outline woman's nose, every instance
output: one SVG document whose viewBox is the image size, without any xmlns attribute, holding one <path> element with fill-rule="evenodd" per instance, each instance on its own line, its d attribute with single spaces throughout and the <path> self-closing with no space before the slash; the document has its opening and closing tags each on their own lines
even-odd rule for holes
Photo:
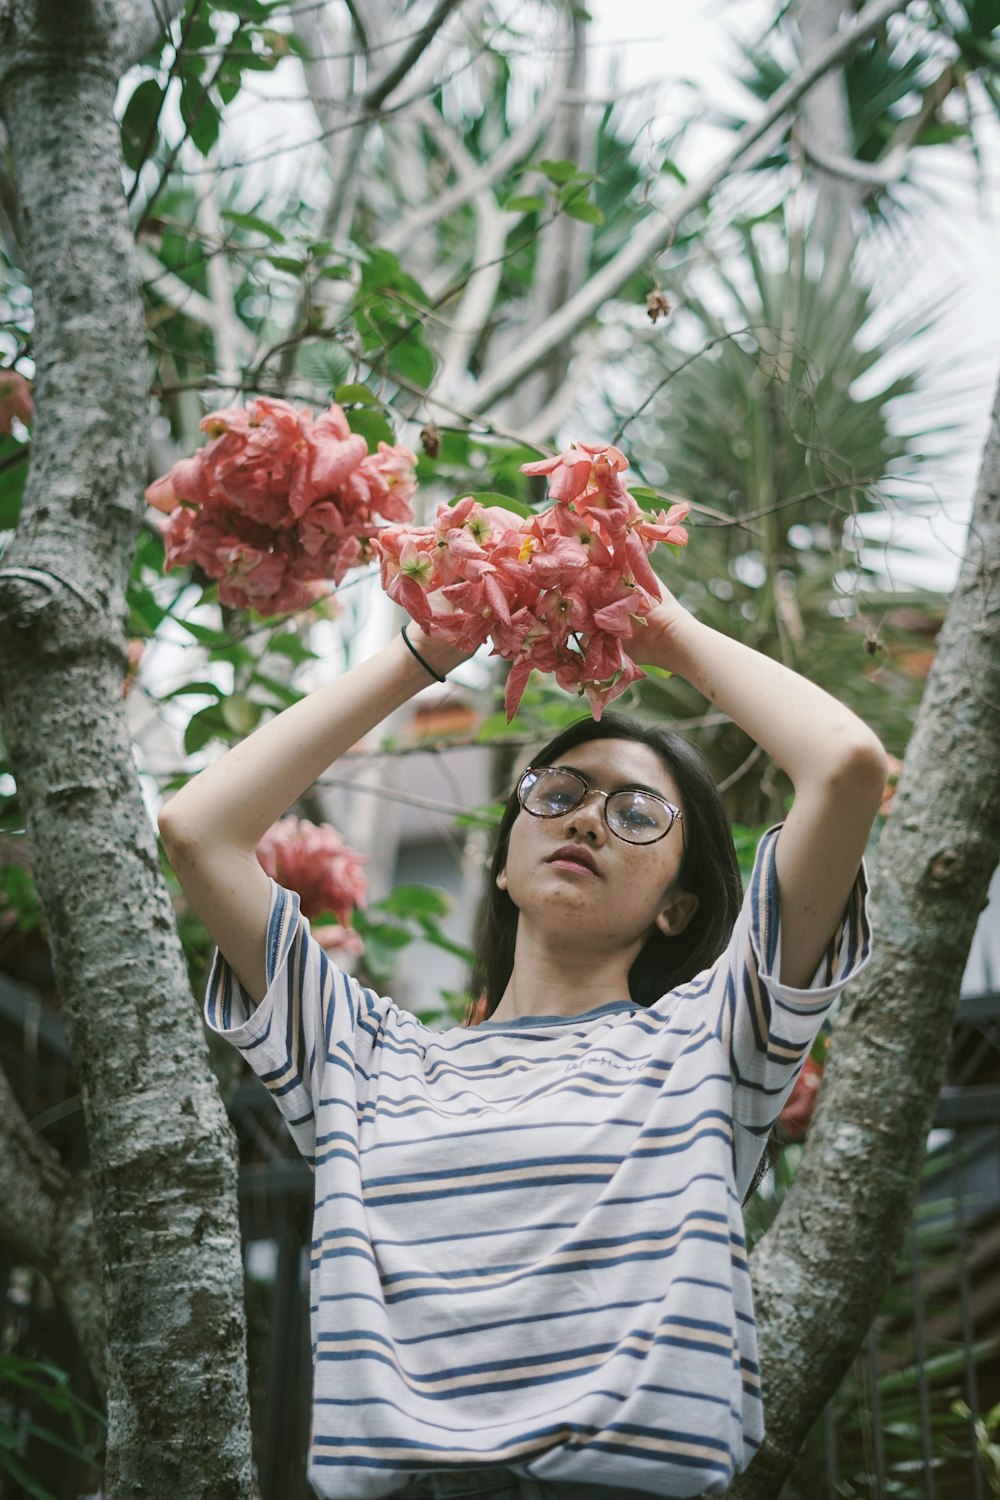
<svg viewBox="0 0 1000 1500">
<path fill-rule="evenodd" d="M 589 788 L 581 801 L 567 816 L 566 825 L 567 831 L 574 831 L 580 835 L 592 837 L 605 832 L 604 807 L 605 795 L 596 788 Z"/>
</svg>

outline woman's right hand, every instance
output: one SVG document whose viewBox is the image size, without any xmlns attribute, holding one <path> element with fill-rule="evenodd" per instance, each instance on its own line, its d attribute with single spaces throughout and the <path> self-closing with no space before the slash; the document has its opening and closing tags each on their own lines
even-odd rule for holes
<svg viewBox="0 0 1000 1500">
<path fill-rule="evenodd" d="M 406 628 L 407 636 L 412 645 L 422 658 L 442 676 L 446 676 L 452 670 L 465 661 L 470 659 L 474 652 L 456 646 L 438 637 L 430 635 L 411 619 L 407 621 Z"/>
</svg>

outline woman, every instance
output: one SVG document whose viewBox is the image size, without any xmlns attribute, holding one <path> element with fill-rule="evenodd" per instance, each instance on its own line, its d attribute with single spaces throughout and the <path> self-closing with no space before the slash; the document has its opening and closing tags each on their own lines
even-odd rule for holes
<svg viewBox="0 0 1000 1500">
<path fill-rule="evenodd" d="M 417 630 L 266 724 L 189 784 L 164 810 L 159 825 L 179 880 L 219 946 L 205 1005 L 209 1023 L 241 1049 L 269 1086 L 317 1177 L 311 1284 L 315 1377 L 310 1479 L 322 1496 L 423 1496 L 687 1496 L 721 1493 L 758 1448 L 764 1430 L 741 1206 L 767 1136 L 831 1001 L 868 957 L 862 854 L 885 782 L 885 753 L 854 714 L 798 675 L 696 621 L 665 591 L 634 644 L 636 660 L 680 674 L 751 735 L 789 774 L 796 796 L 783 826 L 766 834 L 741 908 L 730 839 L 709 779 L 684 743 L 619 721 L 575 726 L 534 759 L 508 808 L 490 880 L 497 891 L 479 952 L 489 1015 L 479 1025 L 437 1033 L 335 969 L 298 914 L 297 899 L 265 876 L 253 851 L 267 829 L 336 758 L 461 655 Z"/>
</svg>

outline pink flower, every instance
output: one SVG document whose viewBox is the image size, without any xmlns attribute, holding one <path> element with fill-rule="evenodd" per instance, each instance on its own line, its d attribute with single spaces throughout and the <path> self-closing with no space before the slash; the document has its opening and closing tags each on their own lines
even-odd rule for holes
<svg viewBox="0 0 1000 1500">
<path fill-rule="evenodd" d="M 316 940 L 326 951 L 335 953 L 344 958 L 353 959 L 361 957 L 365 950 L 364 941 L 356 929 L 339 924 L 326 924 L 312 928 L 312 934 Z"/>
<path fill-rule="evenodd" d="M 128 649 L 126 673 L 123 682 L 123 697 L 127 697 L 133 683 L 138 677 L 139 667 L 146 643 L 143 638 L 131 637 L 128 642 Z"/>
<path fill-rule="evenodd" d="M 32 384 L 17 371 L 9 367 L 0 370 L 0 434 L 11 434 L 13 420 L 17 419 L 26 426 L 30 426 L 33 414 Z"/>
<path fill-rule="evenodd" d="M 668 512 L 661 511 L 655 520 L 643 519 L 636 528 L 640 535 L 651 543 L 662 542 L 683 546 L 687 544 L 688 536 L 687 532 L 680 523 L 685 520 L 691 509 L 690 504 L 684 502 L 673 505 Z"/>
<path fill-rule="evenodd" d="M 628 467 L 627 459 L 619 450 L 611 446 L 589 445 L 582 444 L 574 446 L 553 458 L 522 466 L 522 472 L 528 475 L 549 475 L 549 495 L 557 502 L 574 502 L 592 487 L 597 490 L 610 473 L 621 471 Z"/>
<path fill-rule="evenodd" d="M 157 479 L 145 492 L 147 502 L 159 510 L 169 513 L 182 503 L 197 505 L 203 503 L 207 495 L 207 491 L 201 463 L 196 456 L 176 462 L 166 476 Z"/>
<path fill-rule="evenodd" d="M 439 586 L 430 528 L 400 528 L 385 529 L 373 542 L 382 564 L 382 586 L 393 600 L 406 609 L 422 628 L 429 629 L 431 608 L 428 598 L 430 591 Z"/>
<path fill-rule="evenodd" d="M 784 1144 L 800 1142 L 806 1138 L 818 1103 L 824 1068 L 825 1052 L 824 1057 L 817 1061 L 810 1055 L 806 1060 L 791 1092 L 776 1121 L 775 1128 L 779 1141 Z M 825 1038 L 824 1042 L 828 1048 L 829 1038 Z"/>
<path fill-rule="evenodd" d="M 298 893 L 303 914 L 309 919 L 331 912 L 343 927 L 348 926 L 352 909 L 365 906 L 367 898 L 367 878 L 362 867 L 368 858 L 348 847 L 334 826 L 324 823 L 319 825 L 289 817 L 273 824 L 257 846 L 256 855 L 263 869 L 280 884 Z"/>
<path fill-rule="evenodd" d="M 504 508 L 485 509 L 470 496 L 439 510 L 433 527 L 402 527 L 383 532 L 372 546 L 381 560 L 383 586 L 427 631 L 471 651 L 489 634 L 496 654 L 512 662 L 505 697 L 508 720 L 513 717 L 533 669 L 554 673 L 559 686 L 586 693 L 596 719 L 606 705 L 644 674 L 623 648 L 660 597 L 659 583 L 647 556 L 659 540 L 682 546 L 688 538 L 681 524 L 689 508 L 683 504 L 653 518 L 641 510 L 625 484 L 625 455 L 610 445 L 579 444 L 552 459 L 524 466 L 524 473 L 549 475 L 553 507 L 520 523 Z"/>
<path fill-rule="evenodd" d="M 319 444 L 307 439 L 303 451 L 296 451 L 291 467 L 289 490 L 289 508 L 293 516 L 300 517 L 317 501 L 329 497 L 345 486 L 353 474 L 368 458 L 366 440 L 360 434 L 352 434 L 344 440 L 332 438 Z"/>
<path fill-rule="evenodd" d="M 200 424 L 211 440 L 191 457 L 181 460 L 146 489 L 147 502 L 168 515 L 164 530 L 167 568 L 195 564 L 220 584 L 221 602 L 271 615 L 304 607 L 323 593 L 324 582 L 339 586 L 348 570 L 369 561 L 371 543 L 387 521 L 411 521 L 416 456 L 404 446 L 380 443 L 377 454 L 368 454 L 364 438 L 351 432 L 344 411 L 335 404 L 313 420 L 311 411 L 281 400 L 262 397 L 208 414 Z"/>
</svg>

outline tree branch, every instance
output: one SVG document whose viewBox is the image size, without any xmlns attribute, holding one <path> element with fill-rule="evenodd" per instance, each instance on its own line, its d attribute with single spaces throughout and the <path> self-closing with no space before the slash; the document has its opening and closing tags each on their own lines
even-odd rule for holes
<svg viewBox="0 0 1000 1500">
<path fill-rule="evenodd" d="M 924 91 L 922 106 L 915 114 L 900 121 L 881 156 L 874 163 L 863 162 L 823 147 L 806 130 L 801 137 L 803 153 L 821 170 L 851 180 L 868 189 L 886 188 L 901 176 L 907 161 L 910 148 L 923 130 L 934 118 L 943 101 L 955 86 L 953 67 L 949 63 Z"/>
<path fill-rule="evenodd" d="M 876 162 L 868 163 L 824 149 L 818 143 L 804 136 L 800 139 L 803 151 L 807 158 L 822 171 L 869 190 L 885 188 L 900 176 L 905 167 L 909 150 L 904 146 L 897 146 L 885 157 Z"/>
<path fill-rule="evenodd" d="M 369 131 L 376 120 L 381 105 L 421 59 L 451 14 L 455 12 L 463 0 L 440 0 L 425 24 L 414 34 L 396 62 L 389 67 L 383 78 L 366 89 L 359 102 L 354 120 L 342 121 L 345 105 L 339 102 L 333 107 L 315 87 L 320 80 L 319 49 L 313 47 L 318 62 L 305 68 L 312 103 L 325 136 L 346 128 L 349 134 L 337 154 L 330 152 L 331 183 L 318 236 L 337 244 L 348 236 L 360 183 L 358 167 Z M 303 325 L 313 297 L 319 295 L 316 280 L 307 274 L 302 280 L 290 325 L 293 330 Z M 365 54 L 373 45 L 381 45 L 392 17 L 387 17 L 383 28 L 373 15 L 363 20 Z M 294 367 L 295 344 L 289 342 L 279 363 L 279 377 L 287 381 Z M 317 38 L 322 34 L 319 15 L 308 23 L 307 33 Z M 329 302 L 337 298 L 337 289 L 326 286 L 322 293 Z M 349 91 L 353 102 L 353 81 L 349 79 Z"/>
<path fill-rule="evenodd" d="M 415 236 L 429 226 L 442 220 L 469 200 L 501 180 L 531 153 L 538 139 L 548 126 L 560 103 L 562 79 L 554 76 L 541 92 L 537 105 L 528 118 L 485 162 L 476 166 L 474 171 L 460 172 L 457 181 L 441 195 L 412 213 L 382 237 L 382 243 L 388 248 L 396 251 L 413 242 Z M 443 123 L 437 118 L 433 127 L 429 123 L 427 128 L 437 130 Z"/>
<path fill-rule="evenodd" d="M 0 1067 L 0 1238 L 20 1259 L 44 1272 L 64 1307 L 98 1386 L 105 1389 L 104 1320 L 99 1256 L 87 1182 L 72 1178 L 54 1150 L 34 1133 L 14 1095 L 5 1073 Z"/>
<path fill-rule="evenodd" d="M 170 26 L 184 8 L 185 0 L 116 0 L 120 63 L 122 72 L 133 66 L 165 36 Z"/>
<path fill-rule="evenodd" d="M 220 253 L 210 253 L 206 263 L 206 279 L 209 292 L 209 304 L 214 318 L 217 377 L 221 387 L 234 390 L 240 382 L 241 365 L 257 342 L 242 323 L 237 314 L 228 258 Z M 216 195 L 216 179 L 210 176 L 196 199 L 196 222 L 205 242 L 210 245 L 222 244 L 223 238 Z"/>
<path fill-rule="evenodd" d="M 510 355 L 480 381 L 475 398 L 476 411 L 486 411 L 573 334 L 585 322 L 642 266 L 667 246 L 684 216 L 707 201 L 715 187 L 746 158 L 752 148 L 798 101 L 813 84 L 883 26 L 889 17 L 905 9 L 909 0 L 870 0 L 852 25 L 835 38 L 776 92 L 764 112 L 739 132 L 733 145 L 703 177 L 683 190 L 641 230 L 543 325 L 525 335 Z"/>
<path fill-rule="evenodd" d="M 177 313 L 208 329 L 219 345 L 236 352 L 244 364 L 252 364 L 260 356 L 260 346 L 252 333 L 237 316 L 234 308 L 230 309 L 206 297 L 174 273 L 166 269 L 151 250 L 141 246 L 138 250 L 139 267 L 148 286 Z M 209 265 L 218 257 L 212 256 Z"/>
<path fill-rule="evenodd" d="M 367 90 L 363 98 L 363 109 L 376 111 L 408 74 L 433 40 L 447 18 L 462 4 L 464 0 L 437 0 L 435 7 L 424 26 L 418 31 L 396 63 L 390 67 L 384 77 Z"/>
</svg>

